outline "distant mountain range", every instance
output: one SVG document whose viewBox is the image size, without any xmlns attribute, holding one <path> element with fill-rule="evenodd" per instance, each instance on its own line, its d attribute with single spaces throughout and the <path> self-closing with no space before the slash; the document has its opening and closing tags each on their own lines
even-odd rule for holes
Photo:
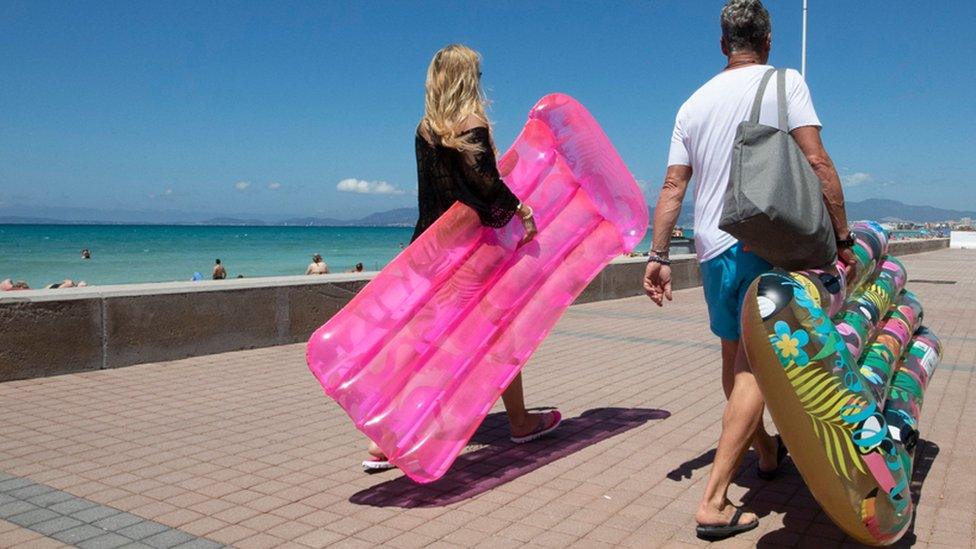
<svg viewBox="0 0 976 549">
<path fill-rule="evenodd" d="M 345 220 L 321 217 L 297 217 L 273 220 L 252 218 L 241 218 L 225 216 L 196 220 L 186 213 L 169 219 L 159 213 L 136 218 L 142 221 L 134 221 L 132 215 L 121 216 L 114 212 L 103 217 L 88 212 L 80 219 L 32 216 L 0 215 L 0 224 L 105 224 L 110 225 L 155 224 L 221 226 L 355 226 L 414 227 L 419 213 L 416 208 L 399 208 L 392 210 L 374 213 L 359 219 Z"/>
<path fill-rule="evenodd" d="M 928 206 L 909 205 L 896 200 L 884 199 L 867 199 L 860 201 L 847 201 L 846 206 L 847 217 L 852 220 L 871 220 L 881 222 L 910 222 L 919 223 L 958 220 L 964 217 L 976 218 L 976 211 L 968 211 L 945 209 Z M 691 202 L 685 202 L 682 206 L 682 210 L 679 219 L 679 226 L 690 227 L 693 223 L 693 207 Z M 649 210 L 653 218 L 653 205 Z"/>
<path fill-rule="evenodd" d="M 223 217 L 195 220 L 185 214 L 181 217 L 168 220 L 160 214 L 143 217 L 141 223 L 160 224 L 230 226 L 376 226 L 390 227 L 394 226 L 409 227 L 415 225 L 417 218 L 417 209 L 408 207 L 379 212 L 357 219 L 350 220 L 316 217 L 298 217 L 273 220 L 249 218 Z M 868 219 L 884 222 L 936 222 L 960 219 L 964 217 L 976 218 L 976 211 L 966 211 L 905 204 L 896 200 L 881 199 L 847 202 L 847 212 L 850 219 Z M 0 215 L 0 224 L 139 224 L 140 222 L 126 220 L 98 220 L 99 216 L 90 214 L 84 216 L 84 220 L 45 217 Z M 679 221 L 680 226 L 690 227 L 693 222 L 693 210 L 691 202 L 685 202 Z M 653 205 L 649 211 L 653 217 Z M 112 219 L 110 215 L 102 219 Z"/>
<path fill-rule="evenodd" d="M 964 217 L 976 218 L 976 211 L 968 211 L 945 209 L 928 206 L 908 205 L 896 200 L 884 199 L 868 199 L 861 201 L 847 203 L 847 214 L 850 219 L 868 219 L 883 222 L 894 222 L 899 221 L 920 223 L 925 222 L 938 222 L 950 220 L 958 220 Z"/>
<path fill-rule="evenodd" d="M 199 224 L 208 225 L 261 225 L 284 226 L 354 226 L 369 227 L 373 226 L 394 227 L 413 227 L 416 223 L 419 211 L 415 208 L 400 208 L 392 210 L 374 213 L 362 218 L 351 220 L 341 220 L 333 218 L 307 217 L 290 218 L 274 222 L 259 221 L 246 219 L 224 218 L 215 218 L 204 221 Z"/>
</svg>

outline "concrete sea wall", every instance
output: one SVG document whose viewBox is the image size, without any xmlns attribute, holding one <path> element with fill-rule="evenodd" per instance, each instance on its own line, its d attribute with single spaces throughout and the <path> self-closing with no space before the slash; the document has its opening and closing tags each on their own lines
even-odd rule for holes
<svg viewBox="0 0 976 549">
<path fill-rule="evenodd" d="M 0 381 L 29 378 L 123 366 L 304 341 L 317 328 L 353 298 L 375 273 L 271 277 L 232 280 L 121 285 L 51 290 L 36 290 L 0 293 Z M 640 283 L 645 267 L 644 258 L 620 258 L 609 265 L 582 293 L 576 303 L 631 297 L 643 293 Z M 701 283 L 697 261 L 691 255 L 675 257 L 672 270 L 674 290 L 697 286 Z M 904 255 L 949 247 L 949 239 L 892 242 L 891 254 Z"/>
</svg>

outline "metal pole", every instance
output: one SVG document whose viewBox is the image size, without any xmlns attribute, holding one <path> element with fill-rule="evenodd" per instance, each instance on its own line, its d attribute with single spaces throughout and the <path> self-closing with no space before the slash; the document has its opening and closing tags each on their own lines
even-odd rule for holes
<svg viewBox="0 0 976 549">
<path fill-rule="evenodd" d="M 805 79 L 806 73 L 806 56 L 807 34 L 807 13 L 808 11 L 807 0 L 803 0 L 802 23 L 802 34 L 801 57 L 801 74 Z"/>
</svg>

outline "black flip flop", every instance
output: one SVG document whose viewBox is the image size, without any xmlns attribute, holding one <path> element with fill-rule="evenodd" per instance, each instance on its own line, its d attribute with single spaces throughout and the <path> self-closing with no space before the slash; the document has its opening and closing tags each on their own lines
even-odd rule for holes
<svg viewBox="0 0 976 549">
<path fill-rule="evenodd" d="M 752 521 L 744 524 L 739 524 L 739 520 L 743 513 L 742 509 L 737 508 L 728 524 L 724 525 L 698 525 L 696 529 L 697 537 L 704 540 L 711 541 L 716 541 L 728 538 L 753 529 L 758 526 L 758 519 Z"/>
<path fill-rule="evenodd" d="M 775 436 L 777 443 L 777 463 L 774 469 L 767 471 L 763 470 L 757 465 L 757 475 L 760 479 L 768 481 L 775 479 L 784 460 L 788 453 L 788 451 L 779 434 Z"/>
</svg>

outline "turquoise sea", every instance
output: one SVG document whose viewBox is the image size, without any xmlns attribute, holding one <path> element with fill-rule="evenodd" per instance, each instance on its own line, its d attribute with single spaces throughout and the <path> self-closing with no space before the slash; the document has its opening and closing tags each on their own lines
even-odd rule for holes
<svg viewBox="0 0 976 549">
<path fill-rule="evenodd" d="M 358 262 L 362 262 L 366 270 L 378 270 L 398 254 L 401 245 L 408 246 L 413 227 L 304 227 L 105 225 L 0 225 L 0 279 L 25 280 L 34 289 L 68 278 L 93 285 L 190 280 L 195 271 L 209 279 L 215 258 L 220 258 L 231 278 L 241 275 L 248 277 L 304 274 L 313 253 L 320 253 L 333 272 L 349 271 Z M 91 260 L 80 259 L 83 248 L 91 249 Z M 649 235 L 637 250 L 646 251 L 650 242 Z"/>
<path fill-rule="evenodd" d="M 399 253 L 401 243 L 408 246 L 413 227 L 284 227 L 236 226 L 72 225 L 0 225 L 0 277 L 27 281 L 33 289 L 68 278 L 93 284 L 107 284 L 188 280 L 198 271 L 209 279 L 215 258 L 220 258 L 231 278 L 240 275 L 247 277 L 303 274 L 314 253 L 320 253 L 333 272 L 348 270 L 361 261 L 367 271 L 379 269 Z M 91 260 L 81 259 L 82 248 L 91 249 Z"/>
</svg>

